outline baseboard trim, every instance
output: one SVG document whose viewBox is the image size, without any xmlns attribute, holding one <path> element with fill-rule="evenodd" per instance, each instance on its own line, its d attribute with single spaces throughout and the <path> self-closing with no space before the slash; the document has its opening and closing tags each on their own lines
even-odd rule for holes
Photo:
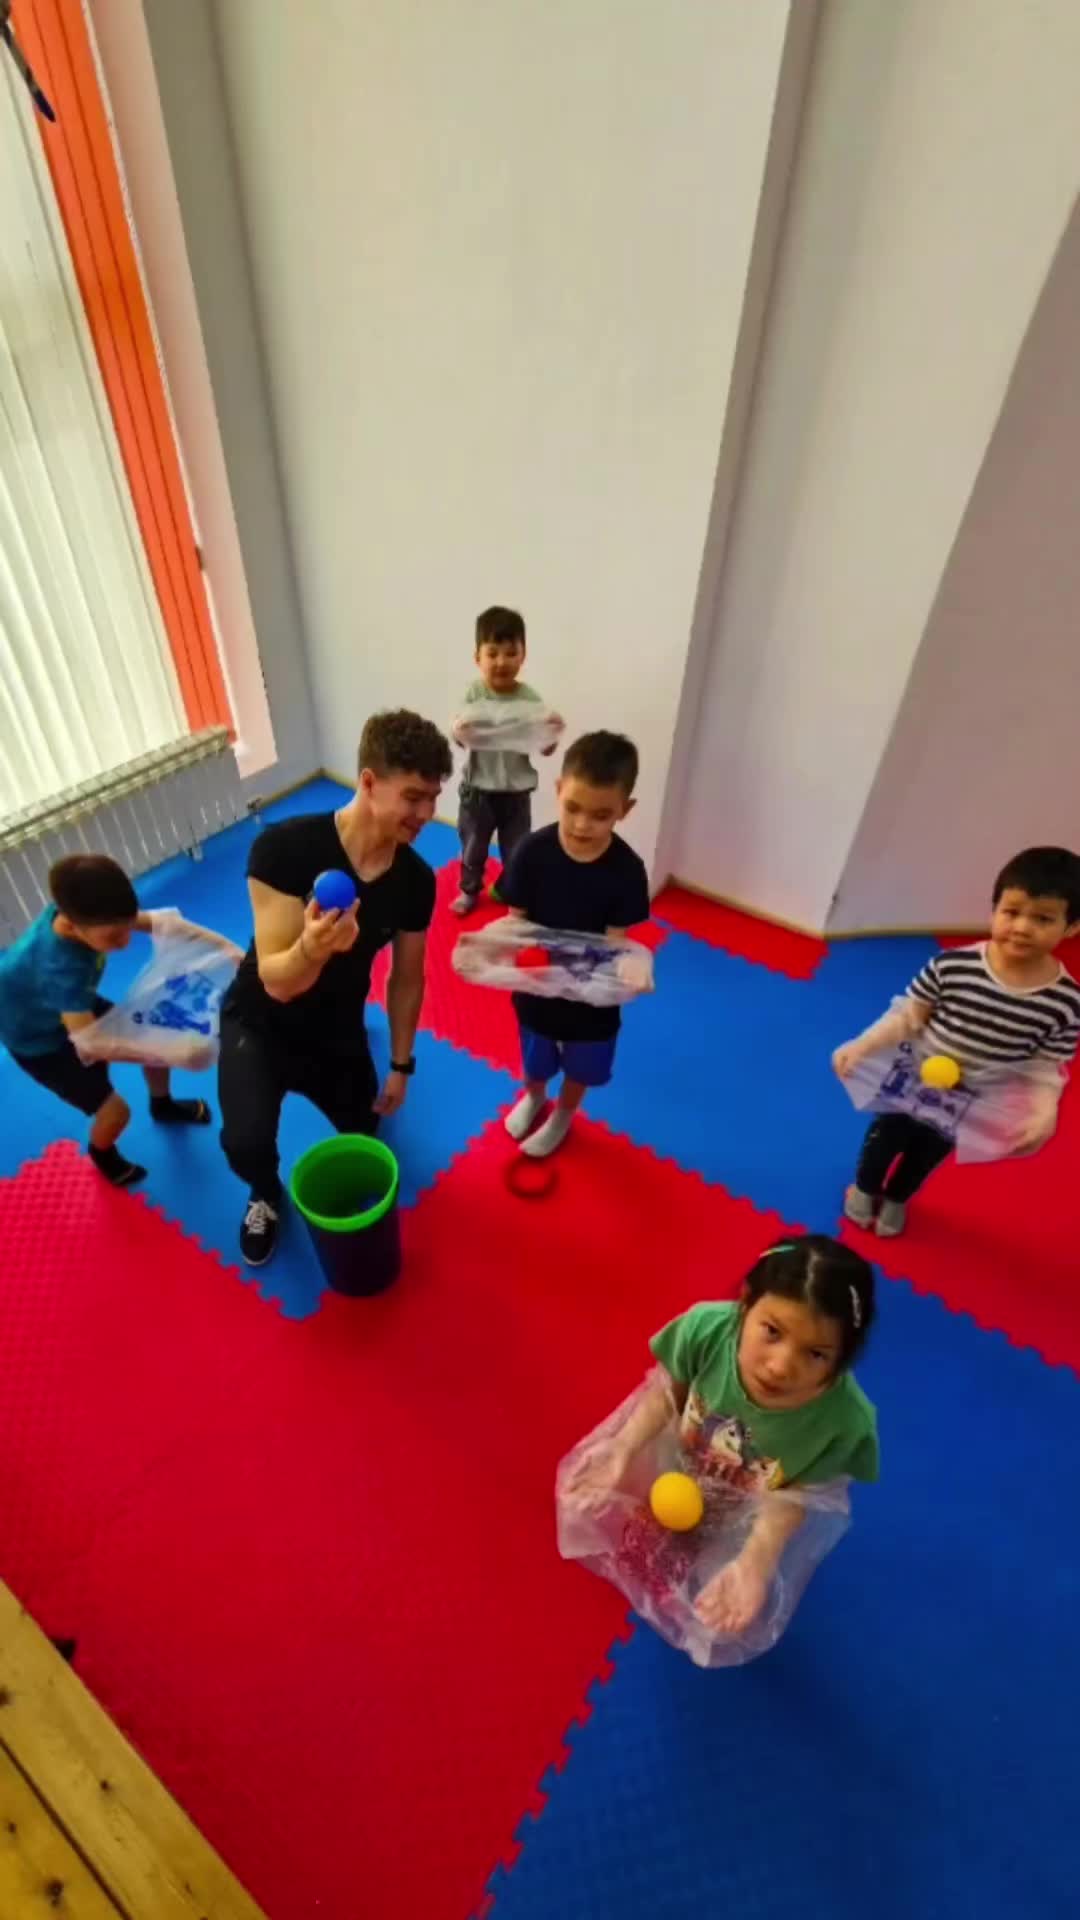
<svg viewBox="0 0 1080 1920">
<path fill-rule="evenodd" d="M 664 885 L 673 886 L 719 906 L 725 907 L 782 930 L 817 940 L 823 940 L 829 937 L 821 931 L 767 912 L 738 899 L 689 882 L 673 874 Z"/>
<path fill-rule="evenodd" d="M 737 898 L 715 892 L 672 875 L 665 884 L 678 887 L 687 892 L 786 931 L 831 944 L 859 939 L 913 937 L 978 939 L 985 936 L 985 927 L 962 927 L 945 929 L 925 926 L 882 926 L 845 930 L 824 930 L 810 927 L 769 913 Z"/>
</svg>

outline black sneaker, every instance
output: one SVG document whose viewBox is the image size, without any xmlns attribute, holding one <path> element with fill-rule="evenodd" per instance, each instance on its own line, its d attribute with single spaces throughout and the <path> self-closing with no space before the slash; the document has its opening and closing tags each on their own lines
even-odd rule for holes
<svg viewBox="0 0 1080 1920">
<path fill-rule="evenodd" d="M 253 1195 L 249 1202 L 240 1231 L 240 1246 L 242 1257 L 248 1266 L 259 1266 L 268 1261 L 274 1251 L 279 1229 L 279 1211 L 271 1202 Z"/>
<path fill-rule="evenodd" d="M 97 1169 L 109 1183 L 117 1187 L 130 1187 L 146 1178 L 147 1168 L 125 1158 L 114 1145 L 104 1149 L 97 1148 L 91 1144 L 87 1150 L 90 1159 Z"/>
</svg>

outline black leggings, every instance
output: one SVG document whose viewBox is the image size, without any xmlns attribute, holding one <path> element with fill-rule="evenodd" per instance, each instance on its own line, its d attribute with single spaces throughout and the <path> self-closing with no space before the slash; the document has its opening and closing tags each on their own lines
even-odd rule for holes
<svg viewBox="0 0 1080 1920">
<path fill-rule="evenodd" d="M 375 1133 L 379 1121 L 371 1107 L 378 1090 L 377 1075 L 361 1028 L 362 1050 L 332 1053 L 292 1051 L 270 1035 L 227 1013 L 222 1016 L 218 1084 L 223 1123 L 220 1141 L 231 1169 L 252 1188 L 254 1195 L 274 1202 L 279 1192 L 277 1135 L 282 1101 L 288 1091 L 308 1098 L 339 1132 Z"/>
<path fill-rule="evenodd" d="M 902 1203 L 908 1201 L 952 1151 L 953 1142 L 933 1128 L 905 1114 L 886 1114 L 875 1119 L 866 1136 L 856 1174 L 856 1185 L 863 1192 L 876 1198 L 883 1196 Z"/>
</svg>

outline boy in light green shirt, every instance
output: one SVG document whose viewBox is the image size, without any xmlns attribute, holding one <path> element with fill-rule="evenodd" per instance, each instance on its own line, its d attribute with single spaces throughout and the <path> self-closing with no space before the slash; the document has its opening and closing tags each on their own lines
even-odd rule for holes
<svg viewBox="0 0 1080 1920">
<path fill-rule="evenodd" d="M 471 912 L 479 901 L 491 840 L 497 834 L 501 860 L 505 870 L 515 849 L 531 833 L 531 796 L 538 778 L 527 752 L 471 746 L 461 784 L 458 824 L 462 847 L 460 890 L 450 909 L 461 917 Z M 540 694 L 519 679 L 526 655 L 526 632 L 522 616 L 509 608 L 490 607 L 477 618 L 475 657 L 479 673 L 464 695 L 463 711 L 451 726 L 456 743 L 465 745 L 469 706 L 482 702 L 544 709 Z M 554 751 L 554 744 L 541 749 L 545 754 Z"/>
</svg>

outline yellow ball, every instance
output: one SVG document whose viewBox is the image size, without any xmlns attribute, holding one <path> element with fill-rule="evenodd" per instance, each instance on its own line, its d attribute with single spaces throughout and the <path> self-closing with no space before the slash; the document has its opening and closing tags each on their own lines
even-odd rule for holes
<svg viewBox="0 0 1080 1920">
<path fill-rule="evenodd" d="M 688 1475 L 675 1471 L 662 1474 L 655 1480 L 650 1491 L 650 1506 L 654 1517 L 665 1528 L 678 1532 L 688 1532 L 700 1523 L 704 1513 L 704 1504 L 701 1492 L 695 1481 Z"/>
<path fill-rule="evenodd" d="M 948 1091 L 954 1089 L 961 1080 L 961 1068 L 954 1059 L 944 1055 L 928 1057 L 921 1067 L 920 1076 L 924 1084 L 935 1089 Z"/>
</svg>

